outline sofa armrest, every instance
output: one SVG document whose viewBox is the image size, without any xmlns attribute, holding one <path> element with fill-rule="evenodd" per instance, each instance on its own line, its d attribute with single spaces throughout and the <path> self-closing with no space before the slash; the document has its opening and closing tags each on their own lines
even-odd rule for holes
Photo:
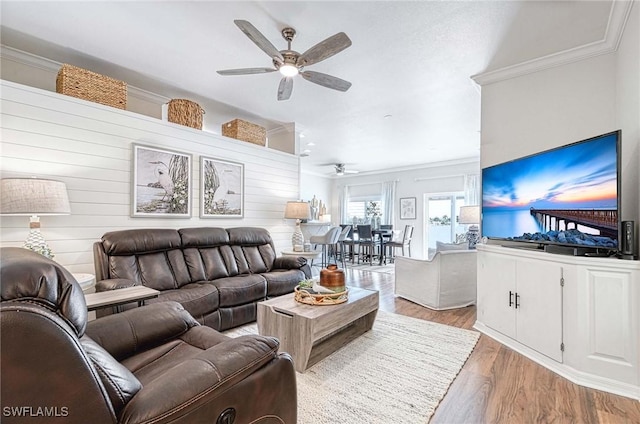
<svg viewBox="0 0 640 424">
<path fill-rule="evenodd" d="M 223 410 L 227 407 L 226 402 L 219 402 L 212 406 L 218 398 L 225 396 L 229 389 L 273 361 L 289 360 L 291 370 L 293 365 L 289 356 L 285 354 L 278 355 L 279 344 L 276 338 L 259 336 L 240 336 L 220 343 L 181 363 L 146 384 L 127 405 L 120 418 L 123 423 L 154 422 L 164 420 L 174 422 L 215 422 L 217 417 L 210 415 L 213 409 Z M 265 391 L 265 397 L 275 382 L 273 378 L 268 381 L 260 381 L 261 390 Z M 286 383 L 295 386 L 295 378 L 288 374 L 292 381 Z"/>
<path fill-rule="evenodd" d="M 126 279 L 104 279 L 106 280 L 101 280 L 97 282 L 95 286 L 96 292 L 101 292 L 118 289 L 137 286 L 143 285 L 140 283 L 132 280 Z"/>
<path fill-rule="evenodd" d="M 279 256 L 281 257 L 276 257 L 273 264 L 272 269 L 301 269 L 307 264 L 307 260 L 303 257 L 287 256 Z"/>
<path fill-rule="evenodd" d="M 189 329 L 200 324 L 177 302 L 168 301 L 153 304 L 100 318 L 89 322 L 85 333 L 94 340 L 119 361 L 136 353 L 164 343 L 183 334 Z"/>
</svg>

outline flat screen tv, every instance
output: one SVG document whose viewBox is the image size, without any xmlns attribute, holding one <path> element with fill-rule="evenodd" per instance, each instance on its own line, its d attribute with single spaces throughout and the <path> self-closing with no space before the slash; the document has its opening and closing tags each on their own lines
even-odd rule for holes
<svg viewBox="0 0 640 424">
<path fill-rule="evenodd" d="M 486 168 L 482 169 L 482 236 L 495 240 L 505 240 L 529 243 L 538 248 L 560 247 L 577 248 L 573 252 L 614 254 L 618 249 L 619 232 L 620 188 L 620 130 Z"/>
</svg>

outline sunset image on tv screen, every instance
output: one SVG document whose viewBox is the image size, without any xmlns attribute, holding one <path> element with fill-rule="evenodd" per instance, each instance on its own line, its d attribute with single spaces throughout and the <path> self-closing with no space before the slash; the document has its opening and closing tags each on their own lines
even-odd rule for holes
<svg viewBox="0 0 640 424">
<path fill-rule="evenodd" d="M 598 234 L 602 232 L 598 225 L 589 226 L 591 217 L 608 216 L 616 221 L 611 225 L 617 228 L 618 183 L 617 178 L 617 132 L 483 169 L 482 174 L 482 234 L 491 237 L 515 237 L 523 234 L 545 230 L 541 217 L 548 216 L 553 217 L 574 216 L 580 224 L 578 228 L 585 233 Z"/>
</svg>

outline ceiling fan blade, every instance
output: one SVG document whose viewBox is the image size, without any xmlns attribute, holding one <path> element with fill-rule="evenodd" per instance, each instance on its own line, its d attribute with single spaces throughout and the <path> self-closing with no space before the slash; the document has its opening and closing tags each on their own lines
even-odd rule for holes
<svg viewBox="0 0 640 424">
<path fill-rule="evenodd" d="M 333 76 L 318 72 L 310 71 L 305 71 L 300 73 L 304 79 L 322 86 L 336 90 L 345 92 L 353 85 L 349 82 Z"/>
<path fill-rule="evenodd" d="M 273 44 L 257 29 L 249 22 L 244 20 L 234 20 L 234 22 L 247 37 L 251 39 L 256 45 L 268 55 L 272 58 L 277 58 L 281 63 L 284 60 L 281 54 Z"/>
<path fill-rule="evenodd" d="M 233 69 L 221 70 L 217 71 L 218 74 L 223 75 L 243 75 L 254 74 L 267 73 L 276 71 L 276 68 L 241 68 L 239 69 Z"/>
<path fill-rule="evenodd" d="M 288 100 L 292 94 L 293 84 L 293 77 L 285 77 L 281 79 L 278 89 L 278 93 L 277 97 L 279 101 L 284 100 Z"/>
<path fill-rule="evenodd" d="M 300 66 L 306 66 L 317 63 L 330 57 L 340 52 L 350 46 L 352 43 L 348 36 L 344 32 L 340 32 L 315 45 L 302 54 L 298 59 L 297 64 Z"/>
</svg>

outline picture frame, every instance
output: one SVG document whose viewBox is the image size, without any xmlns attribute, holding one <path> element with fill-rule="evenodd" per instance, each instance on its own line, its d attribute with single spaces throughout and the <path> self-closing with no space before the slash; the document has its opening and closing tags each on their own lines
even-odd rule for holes
<svg viewBox="0 0 640 424">
<path fill-rule="evenodd" d="M 192 202 L 192 155 L 186 153 L 140 144 L 132 144 L 132 186 L 131 193 L 132 217 L 177 218 L 191 218 Z"/>
<path fill-rule="evenodd" d="M 244 214 L 244 164 L 217 158 L 200 157 L 200 218 L 243 218 Z"/>
<path fill-rule="evenodd" d="M 407 220 L 416 219 L 416 197 L 410 197 L 408 198 L 400 198 L 400 219 Z"/>
</svg>

